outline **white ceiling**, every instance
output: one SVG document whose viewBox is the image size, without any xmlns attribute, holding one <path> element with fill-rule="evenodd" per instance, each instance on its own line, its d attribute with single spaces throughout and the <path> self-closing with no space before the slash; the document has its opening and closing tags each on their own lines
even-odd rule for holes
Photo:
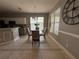
<svg viewBox="0 0 79 59">
<path fill-rule="evenodd" d="M 3 1 L 0 0 L 0 9 L 1 7 L 0 11 L 2 9 L 6 9 L 16 11 L 23 12 L 36 13 L 46 13 L 51 11 L 55 5 L 59 0 L 1 0 Z"/>
</svg>

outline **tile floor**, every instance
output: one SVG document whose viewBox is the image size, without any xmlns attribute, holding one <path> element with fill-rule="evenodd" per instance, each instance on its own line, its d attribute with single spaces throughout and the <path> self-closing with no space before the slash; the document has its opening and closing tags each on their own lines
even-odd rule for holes
<svg viewBox="0 0 79 59">
<path fill-rule="evenodd" d="M 15 41 L 11 41 L 3 43 L 0 43 L 0 59 L 71 59 L 65 54 L 64 54 L 62 49 L 52 40 L 47 36 L 46 35 L 46 39 L 45 41 L 42 36 L 40 39 L 41 43 L 40 42 L 40 47 L 38 47 L 35 43 L 32 48 L 32 44 L 31 37 L 29 41 L 27 38 L 27 36 L 22 36 L 21 39 Z"/>
</svg>

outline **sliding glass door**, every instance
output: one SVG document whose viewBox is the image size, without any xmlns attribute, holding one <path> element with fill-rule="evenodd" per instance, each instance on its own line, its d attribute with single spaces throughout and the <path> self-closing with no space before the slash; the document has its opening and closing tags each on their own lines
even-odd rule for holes
<svg viewBox="0 0 79 59">
<path fill-rule="evenodd" d="M 36 30 L 36 26 L 40 29 L 38 30 L 43 30 L 44 26 L 44 17 L 30 17 L 30 26 L 31 30 Z"/>
</svg>

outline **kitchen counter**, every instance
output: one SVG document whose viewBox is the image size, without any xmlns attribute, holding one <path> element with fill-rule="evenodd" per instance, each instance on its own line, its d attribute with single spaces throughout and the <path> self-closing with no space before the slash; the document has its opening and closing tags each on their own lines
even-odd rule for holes
<svg viewBox="0 0 79 59">
<path fill-rule="evenodd" d="M 19 30 L 18 32 L 19 27 L 16 27 L 12 28 L 0 28 L 0 42 L 3 42 L 11 40 L 18 40 L 19 38 Z"/>
</svg>

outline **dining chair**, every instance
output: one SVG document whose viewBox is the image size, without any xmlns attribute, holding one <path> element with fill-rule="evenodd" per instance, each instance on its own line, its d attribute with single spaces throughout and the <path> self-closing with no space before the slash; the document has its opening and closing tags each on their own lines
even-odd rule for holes
<svg viewBox="0 0 79 59">
<path fill-rule="evenodd" d="M 40 45 L 40 40 L 39 35 L 39 31 L 32 31 L 32 47 L 34 42 L 35 44 L 37 41 L 39 47 Z"/>
<path fill-rule="evenodd" d="M 28 40 L 32 35 L 32 33 L 29 27 L 27 28 Z"/>
<path fill-rule="evenodd" d="M 46 39 L 45 35 L 46 36 L 47 29 L 46 26 L 40 35 L 39 33 L 40 36 L 44 36 L 45 41 Z"/>
</svg>

